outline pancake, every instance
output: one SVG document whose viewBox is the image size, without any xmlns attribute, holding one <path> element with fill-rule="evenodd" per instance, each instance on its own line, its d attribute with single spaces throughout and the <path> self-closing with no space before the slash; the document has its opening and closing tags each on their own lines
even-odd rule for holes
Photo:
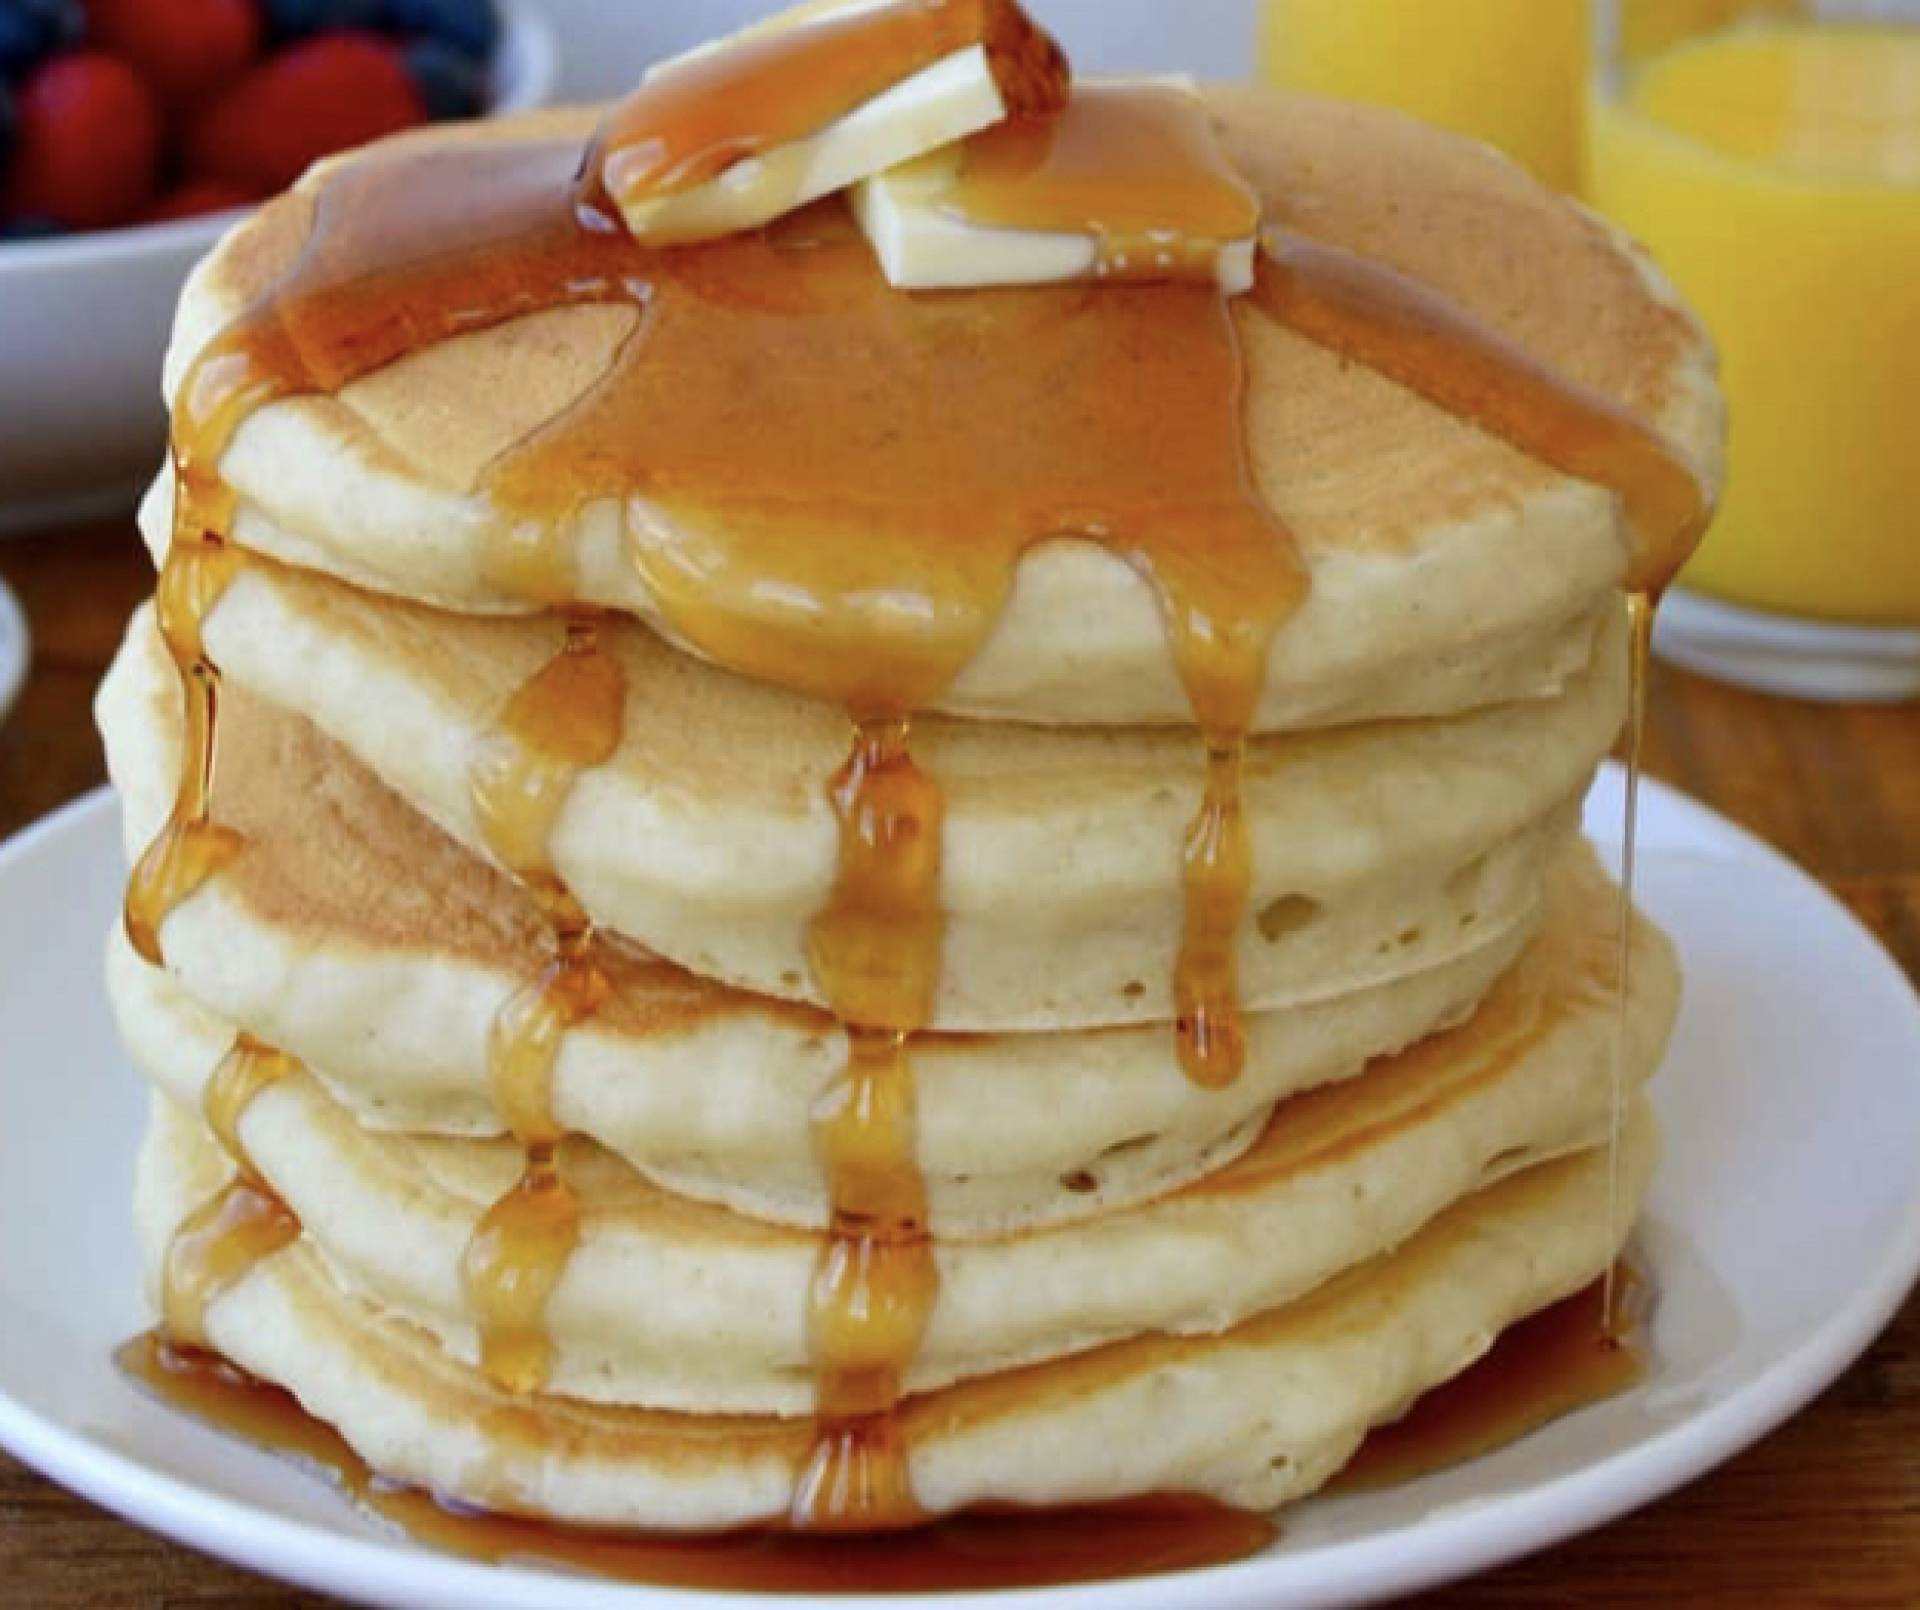
<svg viewBox="0 0 1920 1610">
<path fill-rule="evenodd" d="M 1296 538 L 1312 577 L 1311 595 L 1274 644 L 1255 725 L 1271 729 L 1448 712 L 1551 693 L 1584 663 L 1592 613 L 1625 574 L 1627 546 L 1612 494 L 1553 472 L 1375 375 L 1272 325 L 1244 302 L 1234 312 L 1247 369 L 1246 431 L 1258 490 Z M 1442 292 L 1548 367 L 1657 425 L 1711 485 L 1719 479 L 1721 419 L 1709 343 L 1643 257 L 1604 226 L 1481 147 L 1383 113 L 1299 98 L 1221 90 L 1215 98 L 1232 158 L 1268 202 L 1272 222 L 1315 240 L 1360 250 Z M 382 369 L 337 393 L 278 402 L 246 422 L 219 467 L 239 499 L 234 535 L 242 545 L 403 597 L 481 613 L 563 601 L 502 583 L 489 553 L 526 537 L 481 487 L 486 468 L 562 414 L 602 378 L 638 318 L 630 306 L 554 310 L 442 344 Z M 1127 563 L 1081 541 L 1032 548 L 994 634 L 937 704 L 958 714 L 1048 723 L 1174 723 L 1190 717 L 1152 592 Z M 182 301 L 166 375 L 172 399 L 193 356 L 299 256 L 318 198 L 361 158 L 321 166 L 293 194 L 240 225 L 192 278 Z M 626 548 L 626 510 L 603 499 L 564 523 L 551 542 L 569 596 L 668 623 Z M 742 418 L 790 416 L 831 380 L 831 364 L 731 376 Z M 414 147 L 547 136 L 584 139 L 591 112 L 414 137 Z"/>
<path fill-rule="evenodd" d="M 1546 928 L 1465 1024 L 1370 1065 L 1363 1077 L 1279 1104 L 1253 1147 L 1232 1164 L 1155 1201 L 1045 1232 L 936 1244 L 940 1293 L 907 1386 L 924 1391 L 1147 1332 L 1212 1332 L 1298 1298 L 1344 1270 L 1392 1248 L 1462 1196 L 1539 1161 L 1602 1142 L 1614 1108 L 1616 1070 L 1629 1094 L 1657 1066 L 1677 1007 L 1678 977 L 1667 942 L 1647 923 L 1636 924 L 1633 992 L 1620 1045 L 1614 891 L 1585 850 L 1564 871 Z M 805 1412 L 813 1390 L 806 1296 L 821 1254 L 818 1236 L 763 1226 L 655 1189 L 604 1150 L 582 1143 L 563 1156 L 563 1170 L 582 1205 L 582 1232 L 544 1321 L 556 1353 L 548 1389 L 562 1396 L 696 1412 Z M 479 1349 L 460 1275 L 461 1256 L 486 1210 L 511 1190 L 523 1164 L 515 1143 L 369 1134 L 302 1073 L 265 1089 L 246 1110 L 238 1135 L 256 1169 L 296 1214 L 342 1285 L 436 1336 L 451 1355 L 473 1364 Z M 129 1039 L 136 1059 L 174 1099 L 193 1104 L 232 1034 L 207 1046 Z"/>
<path fill-rule="evenodd" d="M 1056 1505 L 1157 1492 L 1196 1492 L 1264 1509 L 1312 1492 L 1349 1458 L 1366 1430 L 1480 1357 L 1503 1327 L 1591 1283 L 1616 1257 L 1654 1159 L 1652 1124 L 1641 1108 L 1623 1137 L 1618 1213 L 1610 1214 L 1606 1152 L 1596 1150 L 1527 1170 L 1456 1205 L 1404 1246 L 1294 1303 L 1214 1337 L 1150 1337 L 909 1400 L 901 1410 L 918 1502 L 934 1514 L 992 1501 Z M 218 1349 L 252 1374 L 285 1387 L 387 1477 L 488 1509 L 602 1526 L 714 1530 L 782 1517 L 813 1440 L 808 1420 L 671 1414 L 542 1395 L 499 1394 L 415 1327 L 347 1294 L 311 1243 L 303 1239 L 260 1263 L 212 1304 L 207 1327 Z M 197 1128 L 162 1098 L 140 1162 L 136 1213 L 153 1278 L 177 1223 L 221 1184 L 229 1166 Z"/>
<path fill-rule="evenodd" d="M 1254 853 L 1251 895 L 1238 938 L 1241 1002 L 1255 1012 L 1345 995 L 1452 961 L 1531 920 L 1546 864 L 1576 829 L 1580 803 L 1625 714 L 1624 620 L 1616 602 L 1583 672 L 1559 694 L 1439 721 L 1383 723 L 1254 741 L 1245 760 L 1243 807 Z M 932 719 L 915 724 L 915 760 L 946 797 L 940 888 L 946 936 L 930 1027 L 959 1032 L 1024 1032 L 1170 1021 L 1184 898 L 1182 847 L 1203 795 L 1204 758 L 1187 735 L 1168 729 L 1047 729 Z M 643 626 L 621 621 L 602 630 L 603 649 L 625 674 L 625 725 L 612 760 L 580 775 L 549 840 L 554 868 L 599 924 L 694 972 L 780 999 L 827 1004 L 808 959 L 808 931 L 834 887 L 840 842 L 828 785 L 846 758 L 847 726 L 833 709 L 709 667 L 668 647 Z M 465 847 L 485 849 L 470 776 L 509 699 L 561 650 L 566 630 L 556 617 L 483 620 L 402 604 L 262 561 L 247 563 L 208 616 L 205 641 L 227 684 L 308 719 Z M 144 619 L 132 633 L 140 656 L 155 656 Z"/>
<path fill-rule="evenodd" d="M 169 977 L 140 961 L 117 930 L 110 958 L 111 994 L 126 1040 L 150 1058 L 176 1047 L 182 1063 L 167 1082 L 189 1100 L 225 1050 L 235 1026 L 304 1060 L 362 1125 L 480 1137 L 504 1131 L 489 1082 L 488 1032 L 505 1002 L 546 964 L 548 939 L 537 906 L 519 885 L 453 843 L 308 723 L 233 687 L 223 701 L 216 815 L 242 833 L 247 848 L 174 912 L 165 930 Z M 1225 1163 L 1252 1142 L 1274 1100 L 1358 1072 L 1364 1063 L 1463 1017 L 1516 955 L 1533 927 L 1527 922 L 1452 961 L 1331 1000 L 1247 1017 L 1248 1067 L 1232 1088 L 1209 1091 L 1185 1077 L 1165 1026 L 1031 1036 L 928 1036 L 915 1046 L 919 1149 L 935 1234 L 961 1238 L 1086 1218 L 1157 1195 Z M 829 1211 L 809 1128 L 814 1103 L 846 1061 L 845 1034 L 827 1015 L 716 985 L 629 947 L 607 946 L 612 999 L 563 1041 L 554 1072 L 554 1111 L 563 1129 L 600 1141 L 666 1188 L 776 1221 L 822 1229 Z M 177 766 L 179 699 L 167 695 L 165 662 L 134 647 L 110 675 L 100 702 L 131 855 L 144 848 L 169 805 Z"/>
</svg>

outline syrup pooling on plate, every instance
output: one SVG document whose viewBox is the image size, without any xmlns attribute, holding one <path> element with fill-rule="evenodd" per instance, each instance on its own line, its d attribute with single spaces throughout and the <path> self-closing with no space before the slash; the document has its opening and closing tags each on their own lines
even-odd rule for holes
<svg viewBox="0 0 1920 1610">
<path fill-rule="evenodd" d="M 637 1583 L 740 1592 L 844 1593 L 852 1582 L 869 1592 L 933 1592 L 1059 1585 L 1185 1570 L 1247 1557 L 1267 1546 L 1275 1535 L 1270 1520 L 1203 1500 L 1167 1496 L 1062 1510 L 1007 1510 L 942 1519 L 916 1531 L 858 1538 L 742 1531 L 720 1535 L 617 1533 L 568 1528 L 441 1503 L 432 1494 L 381 1479 L 326 1424 L 306 1414 L 288 1393 L 253 1379 L 214 1355 L 169 1345 L 162 1336 L 147 1333 L 121 1347 L 115 1361 L 125 1376 L 170 1408 L 327 1476 L 353 1501 L 423 1545 L 494 1564 L 533 1562 Z"/>
<path fill-rule="evenodd" d="M 755 30 L 723 47 L 694 53 L 657 70 L 613 110 L 591 148 L 587 170 L 617 206 L 629 206 L 688 192 L 778 147 L 816 135 L 885 92 L 963 51 L 981 47 L 1007 107 L 1015 116 L 1052 111 L 1065 102 L 1069 69 L 1056 44 L 1029 21 L 1014 0 L 888 0 L 884 2 L 821 7 L 812 17 Z"/>
<path fill-rule="evenodd" d="M 463 1275 L 480 1336 L 482 1367 L 495 1384 L 519 1394 L 538 1390 L 550 1376 L 551 1350 L 545 1311 L 580 1237 L 579 1204 L 559 1165 L 563 1133 L 553 1111 L 552 1076 L 564 1034 L 600 1010 L 611 988 L 596 954 L 593 926 L 553 864 L 552 837 L 561 813 L 581 774 L 612 759 L 624 725 L 625 679 L 620 664 L 602 648 L 597 620 L 576 612 L 560 651 L 514 694 L 475 759 L 471 775 L 472 801 L 490 852 L 530 890 L 548 924 L 555 954 L 543 970 L 503 1004 L 488 1034 L 489 1074 L 495 1105 L 525 1151 L 524 1171 L 513 1189 L 491 1207 L 472 1236 L 463 1261 Z"/>
<path fill-rule="evenodd" d="M 1218 148 L 1203 103 L 1183 87 L 1155 85 L 1082 85 L 1060 116 L 1008 120 L 970 139 L 961 147 L 956 181 L 942 198 L 943 209 L 977 225 L 1028 231 L 1088 234 L 1100 244 L 1094 273 L 1103 280 L 1214 279 L 1221 244 L 1251 237 L 1259 227 L 1260 203 Z"/>
<path fill-rule="evenodd" d="M 1402 1419 L 1373 1432 L 1328 1490 L 1359 1491 L 1404 1483 L 1471 1460 L 1514 1442 L 1557 1419 L 1630 1390 L 1644 1377 L 1647 1361 L 1645 1329 L 1652 1305 L 1651 1290 L 1630 1264 L 1616 1264 L 1602 1280 L 1506 1329 L 1495 1341 L 1489 1353 L 1470 1368 L 1419 1399 Z"/>
</svg>

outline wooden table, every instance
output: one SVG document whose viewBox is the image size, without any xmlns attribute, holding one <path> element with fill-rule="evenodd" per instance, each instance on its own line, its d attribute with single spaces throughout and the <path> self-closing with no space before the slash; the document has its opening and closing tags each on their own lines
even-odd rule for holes
<svg viewBox="0 0 1920 1610">
<path fill-rule="evenodd" d="M 1800 1418 L 1742 1458 L 1654 1508 L 1536 1560 L 1422 1601 L 1428 1610 L 1473 1606 L 1650 1607 L 1920 1607 L 1920 1302 L 1914 1303 L 1852 1372 Z M 1912 976 L 1920 977 L 1920 711 L 1819 707 L 1767 700 L 1662 669 L 1655 686 L 1649 736 L 1650 768 L 1783 848 L 1826 882 L 1885 939 Z M 119 526 L 0 544 L 0 572 L 22 597 L 36 637 L 35 666 L 19 708 L 0 730 L 0 837 L 102 781 L 103 766 L 90 715 L 90 697 L 151 574 L 129 527 Z M 0 1606 L 25 1610 L 158 1610 L 192 1606 L 239 1610 L 314 1610 L 324 1601 L 263 1583 L 130 1528 L 0 1457 Z"/>
</svg>

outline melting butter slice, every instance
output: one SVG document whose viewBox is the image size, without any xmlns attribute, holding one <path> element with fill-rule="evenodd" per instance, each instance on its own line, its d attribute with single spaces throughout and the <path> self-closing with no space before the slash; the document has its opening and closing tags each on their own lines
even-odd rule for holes
<svg viewBox="0 0 1920 1610">
<path fill-rule="evenodd" d="M 1007 119 L 1056 109 L 1065 102 L 1071 71 L 1057 44 L 1012 0 L 811 0 L 734 36 L 660 65 L 610 114 L 589 155 L 589 172 L 637 240 L 666 247 L 753 229 L 825 195 Z"/>
<path fill-rule="evenodd" d="M 1234 296 L 1252 289 L 1260 210 L 1257 197 L 1229 163 L 1193 83 L 1180 77 L 1081 84 L 1058 116 L 1015 119 L 866 181 L 854 189 L 855 210 L 892 285 L 904 289 L 955 289 L 1096 279 L 1139 282 L 1179 280 L 1212 281 Z"/>
</svg>

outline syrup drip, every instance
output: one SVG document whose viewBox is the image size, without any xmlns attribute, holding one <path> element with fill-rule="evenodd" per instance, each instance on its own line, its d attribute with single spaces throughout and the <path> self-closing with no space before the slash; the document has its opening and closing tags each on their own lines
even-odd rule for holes
<svg viewBox="0 0 1920 1610">
<path fill-rule="evenodd" d="M 1166 1496 L 1074 1509 L 1004 1510 L 939 1520 L 918 1531 L 857 1538 L 760 1531 L 710 1535 L 614 1533 L 556 1526 L 442 1503 L 429 1493 L 391 1483 L 375 1475 L 330 1427 L 307 1415 L 289 1394 L 253 1379 L 213 1355 L 174 1347 L 150 1333 L 128 1342 L 115 1356 L 123 1375 L 167 1406 L 325 1475 L 357 1506 L 395 1525 L 419 1543 L 489 1564 L 540 1563 L 628 1582 L 737 1592 L 892 1593 L 979 1590 L 1114 1580 L 1221 1564 L 1259 1552 L 1276 1536 L 1269 1519 L 1196 1499 Z"/>
<path fill-rule="evenodd" d="M 959 52 L 982 46 L 1012 116 L 1053 112 L 1065 103 L 1070 72 L 1063 54 L 1012 0 L 896 0 L 841 13 L 830 11 L 790 26 L 755 30 L 721 49 L 695 55 L 657 70 L 611 112 L 586 165 L 615 203 L 626 208 L 680 194 L 716 180 L 740 164 L 821 132 L 874 98 Z"/>
<path fill-rule="evenodd" d="M 1187 895 L 1184 931 L 1175 980 L 1177 1042 L 1182 1066 L 1196 1084 L 1213 1089 L 1229 1087 L 1244 1069 L 1245 1044 L 1238 1006 L 1238 934 L 1247 906 L 1252 874 L 1251 842 L 1240 799 L 1245 743 L 1235 740 L 1223 746 L 1209 745 L 1206 790 L 1202 810 L 1191 828 L 1185 852 Z"/>
<path fill-rule="evenodd" d="M 907 1438 L 894 1416 L 907 1368 L 916 1355 L 939 1290 L 924 1187 L 916 1156 L 915 1095 L 908 1037 L 928 1022 L 938 981 L 944 924 L 939 896 L 944 807 L 939 788 L 912 762 L 907 723 L 877 718 L 859 725 L 852 755 L 829 789 L 840 827 L 840 866 L 834 894 L 809 935 L 812 965 L 848 1038 L 847 1064 L 815 1108 L 815 1141 L 827 1178 L 832 1215 L 810 1296 L 810 1333 L 816 1373 L 817 1440 L 795 1487 L 791 1523 L 801 1530 L 862 1531 L 909 1526 L 925 1519 L 911 1487 Z"/>
<path fill-rule="evenodd" d="M 1220 152 L 1202 103 L 1185 91 L 1157 86 L 1080 86 L 1064 111 L 1054 117 L 1007 120 L 965 142 L 955 183 L 942 199 L 942 209 L 976 225 L 1024 231 L 1089 235 L 1099 244 L 1094 271 L 1099 279 L 1140 282 L 1174 279 L 1215 281 L 1221 248 L 1229 242 L 1251 240 L 1259 228 L 1260 202 Z"/>
<path fill-rule="evenodd" d="M 1658 598 L 1705 531 L 1713 510 L 1707 491 L 1679 454 L 1645 423 L 1616 404 L 1549 371 L 1483 324 L 1387 266 L 1302 238 L 1269 233 L 1255 293 L 1255 304 L 1274 319 L 1315 341 L 1381 373 L 1549 466 L 1617 493 L 1631 536 L 1627 581 L 1632 624 L 1626 802 L 1618 911 L 1619 959 L 1609 1138 L 1609 1225 L 1618 1229 L 1620 1135 L 1625 1118 L 1637 816 L 1651 631 Z M 1606 1284 L 1605 1311 L 1613 1314 L 1611 1271 Z"/>
<path fill-rule="evenodd" d="M 262 1261 L 300 1237 L 301 1222 L 258 1172 L 238 1132 L 246 1111 L 264 1090 L 299 1070 L 298 1061 L 242 1033 L 211 1074 L 202 1096 L 203 1114 L 210 1129 L 240 1173 L 181 1224 L 170 1243 L 162 1277 L 162 1311 L 167 1335 L 182 1346 L 206 1347 L 206 1314 L 213 1301 L 242 1280 Z"/>
<path fill-rule="evenodd" d="M 296 1241 L 302 1232 L 298 1219 L 277 1196 L 242 1173 L 186 1219 L 179 1227 L 168 1250 L 163 1277 L 163 1317 L 168 1337 L 179 1345 L 207 1347 L 206 1316 L 213 1302 L 248 1275 L 257 1264 Z"/>
<path fill-rule="evenodd" d="M 210 1129 L 230 1158 L 258 1189 L 265 1188 L 239 1134 L 241 1121 L 254 1100 L 269 1087 L 298 1071 L 300 1065 L 293 1057 L 242 1033 L 216 1068 L 203 1091 L 202 1112 Z"/>
<path fill-rule="evenodd" d="M 497 1109 L 526 1151 L 521 1179 L 482 1217 L 463 1258 L 463 1278 L 478 1327 L 482 1370 L 500 1388 L 522 1395 L 538 1390 L 550 1376 L 552 1351 L 545 1312 L 580 1238 L 580 1206 L 559 1165 L 562 1131 L 553 1113 L 552 1074 L 564 1034 L 599 1011 L 611 989 L 596 956 L 593 926 L 553 866 L 550 842 L 561 811 L 582 773 L 612 759 L 624 724 L 625 680 L 621 666 L 601 648 L 595 619 L 576 613 L 561 651 L 515 693 L 476 759 L 471 775 L 472 799 L 489 849 L 533 893 L 552 930 L 556 954 L 541 974 L 502 1006 L 489 1035 L 489 1079 Z"/>
<path fill-rule="evenodd" d="M 1373 1431 L 1328 1491 L 1363 1491 L 1408 1482 L 1479 1457 L 1516 1441 L 1557 1419 L 1623 1393 L 1639 1383 L 1646 1371 L 1645 1324 L 1652 1301 L 1648 1287 L 1628 1264 L 1612 1266 L 1603 1280 L 1503 1331 L 1488 1354 L 1468 1370 L 1419 1399 L 1401 1420 Z"/>
<path fill-rule="evenodd" d="M 177 532 L 161 571 L 156 596 L 157 624 L 182 688 L 184 727 L 181 779 L 169 820 L 133 870 L 124 905 L 124 927 L 136 952 L 152 966 L 163 965 L 159 934 L 166 917 L 224 867 L 240 849 L 239 835 L 211 820 L 210 803 L 215 771 L 219 689 L 218 672 L 206 655 L 202 636 L 205 619 L 236 574 L 242 561 L 238 551 L 199 531 Z"/>
<path fill-rule="evenodd" d="M 1393 380 L 1550 467 L 1617 492 L 1632 536 L 1627 582 L 1630 591 L 1660 592 L 1696 546 L 1712 513 L 1706 490 L 1678 452 L 1643 421 L 1610 399 L 1555 374 L 1489 327 L 1387 265 L 1302 237 L 1269 232 L 1254 295 L 1256 305 L 1286 327 Z"/>
<path fill-rule="evenodd" d="M 1659 599 L 1655 594 L 1637 591 L 1629 594 L 1629 714 L 1626 739 L 1626 782 L 1622 830 L 1621 869 L 1616 908 L 1617 958 L 1616 1019 L 1611 1073 L 1607 1209 L 1609 1230 L 1619 1237 L 1621 1205 L 1619 1140 L 1624 1126 L 1628 1085 L 1633 946 L 1634 894 L 1637 875 L 1638 815 L 1653 629 Z M 1609 1269 L 1603 1307 L 1610 1317 L 1614 1312 L 1613 1270 Z"/>
</svg>

